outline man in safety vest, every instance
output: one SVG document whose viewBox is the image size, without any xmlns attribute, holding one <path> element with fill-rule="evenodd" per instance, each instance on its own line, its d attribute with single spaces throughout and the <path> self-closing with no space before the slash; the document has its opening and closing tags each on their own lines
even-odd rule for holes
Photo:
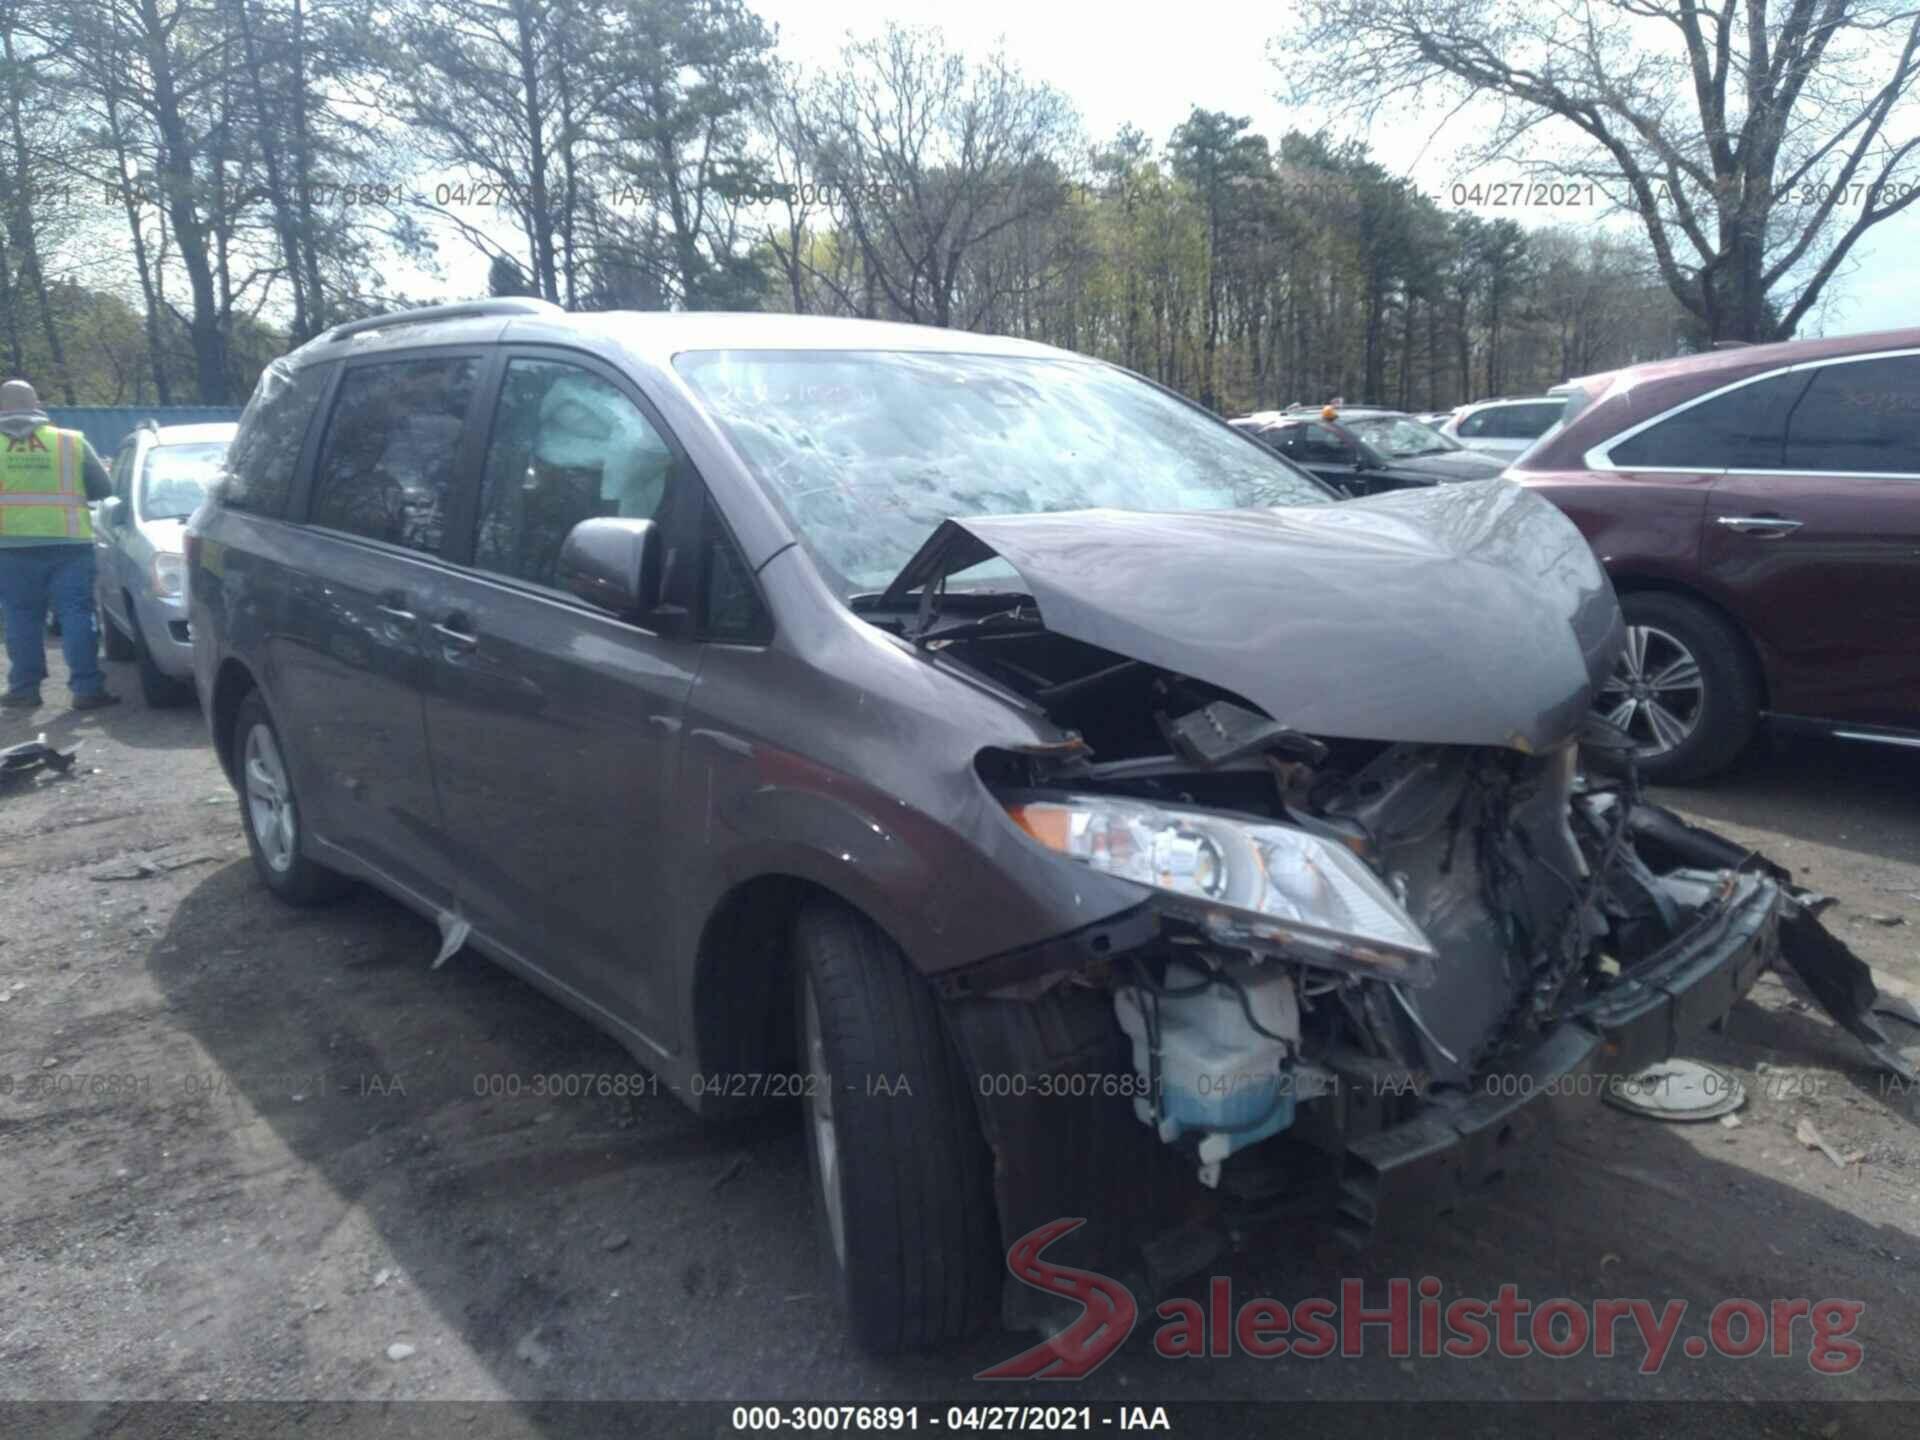
<svg viewBox="0 0 1920 1440">
<path fill-rule="evenodd" d="M 98 658 L 94 605 L 94 553 L 87 501 L 106 498 L 112 490 L 107 470 L 81 433 L 56 429 L 42 410 L 34 387 L 19 378 L 0 385 L 0 607 L 4 608 L 5 640 L 9 663 L 8 683 L 0 707 L 24 711 L 41 705 L 40 686 L 46 676 L 45 635 L 49 605 L 58 617 L 75 710 L 88 710 L 119 703 L 107 690 Z"/>
</svg>

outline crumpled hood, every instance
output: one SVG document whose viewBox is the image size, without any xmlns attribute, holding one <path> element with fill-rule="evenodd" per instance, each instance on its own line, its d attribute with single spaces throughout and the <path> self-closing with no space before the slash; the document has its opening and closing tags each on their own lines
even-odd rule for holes
<svg viewBox="0 0 1920 1440">
<path fill-rule="evenodd" d="M 1580 533 L 1555 507 L 1508 481 L 1489 481 L 1396 492 L 1344 503 L 1265 510 L 1159 513 L 1100 510 L 967 518 L 945 521 L 888 588 L 894 598 L 998 554 L 1018 571 L 1049 630 L 1235 692 L 1298 731 L 1327 736 L 1385 741 L 1498 745 L 1539 752 L 1573 736 L 1623 645 L 1624 631 L 1612 589 Z"/>
<path fill-rule="evenodd" d="M 40 411 L 14 411 L 0 414 L 0 432 L 21 439 L 36 430 L 51 423 L 48 415 Z"/>
</svg>

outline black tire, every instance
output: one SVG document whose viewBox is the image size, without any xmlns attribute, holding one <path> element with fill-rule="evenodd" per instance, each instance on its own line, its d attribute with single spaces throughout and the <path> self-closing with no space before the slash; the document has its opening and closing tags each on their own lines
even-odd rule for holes
<svg viewBox="0 0 1920 1440">
<path fill-rule="evenodd" d="M 803 911 L 796 926 L 798 1036 L 802 1063 L 810 1070 L 804 1136 L 824 1247 L 850 1331 L 861 1346 L 880 1355 L 929 1347 L 976 1333 L 997 1315 L 1004 1267 L 991 1188 L 991 1163 L 964 1067 L 947 1036 L 935 998 L 898 948 L 865 918 L 838 905 L 820 904 Z M 836 1250 L 831 1197 L 823 1180 L 822 1146 L 817 1137 L 817 1094 L 829 1096 L 839 1164 L 842 1249 Z M 822 1056 L 811 1053 L 808 996 L 817 1006 Z"/>
<path fill-rule="evenodd" d="M 1689 652 L 1697 667 L 1699 687 L 1690 712 L 1691 726 L 1679 741 L 1641 750 L 1637 758 L 1641 774 L 1654 783 L 1678 783 L 1704 779 L 1731 766 L 1751 740 L 1760 716 L 1761 684 L 1743 637 L 1728 621 L 1701 603 L 1679 595 L 1654 591 L 1626 594 L 1620 601 L 1628 628 L 1678 645 Z M 1605 715 L 1624 697 L 1620 687 L 1629 664 L 1624 658 L 1610 694 L 1604 690 L 1596 706 Z M 1652 734 L 1650 727 L 1636 727 L 1635 739 L 1649 741 Z"/>
<path fill-rule="evenodd" d="M 348 887 L 348 881 L 336 872 L 314 862 L 305 853 L 305 831 L 299 820 L 300 811 L 284 761 L 285 750 L 258 690 L 249 692 L 239 704 L 234 726 L 230 767 L 239 793 L 242 822 L 254 867 L 261 880 L 279 899 L 296 906 L 316 905 L 334 899 Z M 285 777 L 285 793 L 293 815 L 291 844 L 286 847 L 286 864 L 275 863 L 256 828 L 255 806 L 250 802 L 248 763 L 250 737 L 256 728 L 264 729 Z"/>
<path fill-rule="evenodd" d="M 104 606 L 96 604 L 96 620 L 100 635 L 103 658 L 113 662 L 126 662 L 136 658 L 136 649 L 132 641 L 117 627 Z"/>
<path fill-rule="evenodd" d="M 170 676 L 160 670 L 153 660 L 131 596 L 126 601 L 128 614 L 133 626 L 133 643 L 143 699 L 150 708 L 176 708 L 193 701 L 195 692 L 191 680 Z"/>
</svg>

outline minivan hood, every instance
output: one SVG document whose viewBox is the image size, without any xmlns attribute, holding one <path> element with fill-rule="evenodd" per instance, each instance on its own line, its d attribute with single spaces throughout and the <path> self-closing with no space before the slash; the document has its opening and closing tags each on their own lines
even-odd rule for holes
<svg viewBox="0 0 1920 1440">
<path fill-rule="evenodd" d="M 1508 481 L 1488 481 L 1389 493 L 1344 503 L 1279 509 L 1161 513 L 1097 510 L 951 519 L 941 525 L 888 587 L 889 602 L 998 554 L 1019 572 L 1047 630 L 1235 692 L 1298 731 L 1330 737 L 1547 749 L 1573 736 L 1625 640 L 1614 592 L 1582 536 L 1558 509 Z"/>
</svg>

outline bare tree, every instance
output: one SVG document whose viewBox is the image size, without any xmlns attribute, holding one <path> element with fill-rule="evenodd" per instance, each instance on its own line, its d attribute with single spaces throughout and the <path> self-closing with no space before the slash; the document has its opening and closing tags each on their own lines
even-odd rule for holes
<svg viewBox="0 0 1920 1440">
<path fill-rule="evenodd" d="M 1491 100 L 1499 111 L 1471 157 L 1486 164 L 1521 155 L 1561 176 L 1589 177 L 1639 218 L 1666 286 L 1712 339 L 1764 339 L 1792 335 L 1862 235 L 1920 197 L 1920 141 L 1899 123 L 1920 69 L 1920 13 L 1906 0 L 1680 0 L 1306 0 L 1307 27 L 1278 61 L 1298 99 L 1328 102 L 1368 117 L 1407 100 L 1430 112 L 1444 91 Z"/>
<path fill-rule="evenodd" d="M 762 180 L 747 136 L 754 114 L 752 99 L 766 89 L 773 35 L 741 0 L 627 0 L 621 32 L 625 42 L 610 59 L 618 83 L 609 86 L 606 102 L 614 141 L 610 154 L 615 171 L 649 200 L 667 240 L 672 267 L 664 277 L 669 298 L 687 308 L 741 308 L 757 301 L 765 275 L 739 251 L 741 202 L 758 195 Z"/>
<path fill-rule="evenodd" d="M 96 130 L 118 158 L 146 161 L 139 172 L 115 171 L 102 177 L 116 188 L 132 186 L 137 193 L 123 196 L 136 229 L 141 209 L 157 208 L 187 280 L 191 309 L 183 313 L 166 302 L 156 255 L 148 302 L 173 315 L 189 335 L 198 400 L 224 404 L 239 378 L 229 372 L 229 348 L 235 314 L 263 303 L 275 271 L 245 237 L 246 213 L 261 198 L 250 146 L 240 132 L 230 51 L 219 0 L 98 0 L 92 5 L 62 9 L 55 24 L 56 49 L 95 110 Z M 235 264 L 252 266 L 236 275 Z"/>
<path fill-rule="evenodd" d="M 541 295 L 557 303 L 562 297 L 562 269 L 572 262 L 560 252 L 557 238 L 573 232 L 567 172 L 578 163 L 570 150 L 587 142 L 576 115 L 563 114 L 560 77 L 573 53 L 569 30 L 591 22 L 573 5 L 555 7 L 540 0 L 420 0 L 395 8 L 388 22 L 394 42 L 387 103 L 430 157 L 457 170 L 460 177 L 445 203 L 432 202 L 446 220 L 491 258 L 508 254 L 489 226 L 469 219 L 471 209 L 491 209 L 515 220 L 525 239 L 525 251 L 508 257 L 521 265 Z"/>
<path fill-rule="evenodd" d="M 955 323 L 955 295 L 968 252 L 1031 215 L 1062 202 L 1061 167 L 1074 148 L 1077 119 L 1069 103 L 1050 87 L 1031 83 L 998 51 L 976 66 L 947 49 L 938 29 L 891 26 L 877 39 L 850 43 L 822 95 L 816 169 L 863 254 L 866 274 L 898 317 L 945 326 Z"/>
<path fill-rule="evenodd" d="M 826 214 L 809 168 L 819 147 L 818 128 L 811 113 L 814 91 L 812 82 L 794 65 L 776 60 L 769 65 L 767 80 L 755 103 L 755 124 L 761 144 L 762 187 L 777 218 L 767 225 L 763 236 L 787 289 L 787 303 L 793 314 L 809 311 L 809 276 L 815 219 Z"/>
<path fill-rule="evenodd" d="M 45 272 L 46 228 L 55 214 L 64 208 L 58 184 L 64 169 L 60 143 L 65 139 L 67 108 L 56 92 L 61 81 L 44 70 L 47 45 L 28 33 L 22 0 L 0 0 L 0 108 L 4 108 L 4 158 L 0 160 L 0 191 L 7 205 L 4 220 L 9 254 L 0 259 L 14 270 L 5 281 L 11 356 L 17 369 L 21 355 L 15 306 L 28 294 L 35 303 L 54 381 L 66 403 L 74 403 L 73 388 Z"/>
</svg>

